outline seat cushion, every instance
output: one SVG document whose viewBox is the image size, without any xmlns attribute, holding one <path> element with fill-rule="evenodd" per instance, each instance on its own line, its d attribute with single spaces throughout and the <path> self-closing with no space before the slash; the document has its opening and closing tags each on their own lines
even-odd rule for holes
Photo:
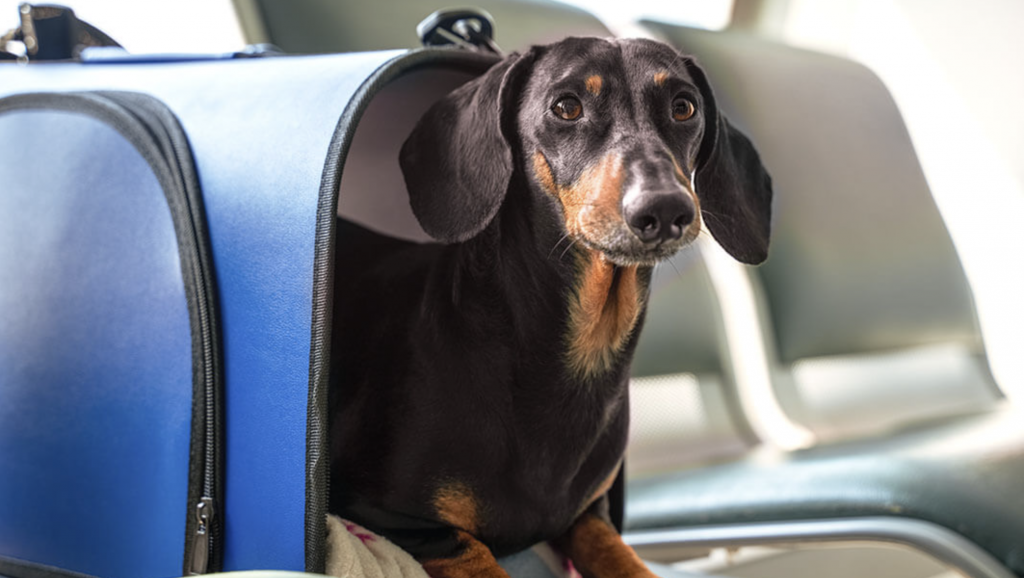
<svg viewBox="0 0 1024 578">
<path fill-rule="evenodd" d="M 952 530 L 985 549 L 1017 574 L 1024 574 L 1024 547 L 1019 538 L 1024 535 L 1024 496 L 1019 487 L 1024 475 L 1024 428 L 1020 427 L 1023 412 L 1003 406 L 997 410 L 903 431 L 896 435 L 818 447 L 790 453 L 754 454 L 740 461 L 702 469 L 631 481 L 627 488 L 626 529 L 630 531 L 724 524 L 834 519 L 843 517 L 894 516 L 924 520 Z"/>
</svg>

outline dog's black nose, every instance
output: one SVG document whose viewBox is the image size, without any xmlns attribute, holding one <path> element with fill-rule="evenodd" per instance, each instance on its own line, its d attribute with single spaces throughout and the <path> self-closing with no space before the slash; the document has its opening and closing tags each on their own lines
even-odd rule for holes
<svg viewBox="0 0 1024 578">
<path fill-rule="evenodd" d="M 695 211 L 691 202 L 681 193 L 651 195 L 639 202 L 635 202 L 625 208 L 625 220 L 636 236 L 645 243 L 657 241 L 666 241 L 679 239 L 688 225 L 694 220 Z"/>
</svg>

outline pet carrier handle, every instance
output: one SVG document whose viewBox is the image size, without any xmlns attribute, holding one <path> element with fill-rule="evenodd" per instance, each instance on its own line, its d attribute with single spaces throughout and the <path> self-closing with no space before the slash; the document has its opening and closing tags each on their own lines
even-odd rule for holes
<svg viewBox="0 0 1024 578">
<path fill-rule="evenodd" d="M 122 47 L 114 39 L 94 26 L 78 18 L 72 9 L 65 6 L 23 3 L 19 6 L 20 26 L 0 36 L 0 53 L 5 51 L 7 43 L 14 41 L 24 43 L 26 59 L 30 61 L 53 60 L 69 60 L 78 58 L 82 50 L 89 47 Z M 5 52 L 5 57 L 11 54 Z"/>
<path fill-rule="evenodd" d="M 434 12 L 417 25 L 417 33 L 424 46 L 436 46 L 453 45 L 472 50 L 503 55 L 502 49 L 494 42 L 494 22 L 490 14 L 481 9 L 444 9 Z"/>
</svg>

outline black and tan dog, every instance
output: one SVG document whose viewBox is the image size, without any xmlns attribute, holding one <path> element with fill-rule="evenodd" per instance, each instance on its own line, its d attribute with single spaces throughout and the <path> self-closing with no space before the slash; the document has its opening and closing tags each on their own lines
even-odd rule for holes
<svg viewBox="0 0 1024 578">
<path fill-rule="evenodd" d="M 606 493 L 621 463 L 627 435 L 629 366 L 644 315 L 652 267 L 697 237 L 703 219 L 719 243 L 742 263 L 761 263 L 768 251 L 771 182 L 751 144 L 720 115 L 705 75 L 692 60 L 654 41 L 574 38 L 506 58 L 481 77 L 457 89 L 427 112 L 403 147 L 400 159 L 414 212 L 426 232 L 443 244 L 413 244 L 384 237 L 342 222 L 336 272 L 336 330 L 331 407 L 332 478 L 331 510 L 381 533 L 414 554 L 433 577 L 505 577 L 495 558 L 553 539 L 585 576 L 652 576 L 609 524 Z"/>
</svg>

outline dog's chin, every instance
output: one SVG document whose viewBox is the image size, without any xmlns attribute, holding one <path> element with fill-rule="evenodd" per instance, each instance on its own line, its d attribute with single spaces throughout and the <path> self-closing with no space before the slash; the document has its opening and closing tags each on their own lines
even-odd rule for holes
<svg viewBox="0 0 1024 578">
<path fill-rule="evenodd" d="M 652 267 L 672 257 L 692 240 L 685 237 L 681 239 L 668 242 L 663 242 L 653 246 L 646 246 L 638 241 L 632 242 L 609 244 L 596 243 L 588 239 L 582 239 L 582 243 L 589 248 L 598 252 L 606 261 L 621 267 L 637 266 Z"/>
</svg>

